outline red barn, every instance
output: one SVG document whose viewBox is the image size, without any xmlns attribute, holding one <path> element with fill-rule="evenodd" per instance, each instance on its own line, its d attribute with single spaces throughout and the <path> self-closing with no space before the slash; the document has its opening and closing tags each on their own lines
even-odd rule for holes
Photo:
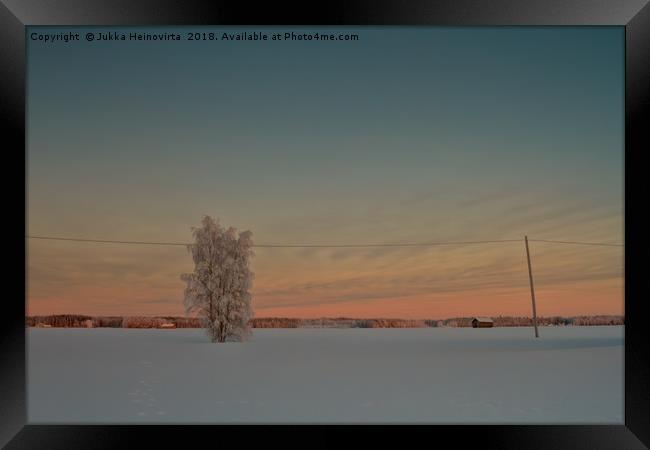
<svg viewBox="0 0 650 450">
<path fill-rule="evenodd" d="M 475 317 L 472 321 L 472 327 L 475 328 L 490 328 L 494 326 L 494 322 L 491 318 L 483 317 Z"/>
</svg>

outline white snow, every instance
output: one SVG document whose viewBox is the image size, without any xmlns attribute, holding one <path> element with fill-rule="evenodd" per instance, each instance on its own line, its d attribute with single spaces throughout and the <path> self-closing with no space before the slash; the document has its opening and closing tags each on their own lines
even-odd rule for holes
<svg viewBox="0 0 650 450">
<path fill-rule="evenodd" d="M 212 344 L 201 329 L 27 329 L 28 373 L 28 420 L 30 424 L 197 423 L 376 423 L 623 424 L 624 327 L 602 327 L 541 327 L 539 340 L 534 339 L 532 328 L 318 329 L 254 329 L 251 342 Z"/>
</svg>

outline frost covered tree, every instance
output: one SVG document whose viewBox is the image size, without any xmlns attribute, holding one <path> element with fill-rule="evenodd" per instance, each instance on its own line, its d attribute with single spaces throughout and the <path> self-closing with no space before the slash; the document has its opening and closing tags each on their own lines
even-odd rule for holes
<svg viewBox="0 0 650 450">
<path fill-rule="evenodd" d="M 192 227 L 194 243 L 187 246 L 192 255 L 195 267 L 192 273 L 181 274 L 181 278 L 186 284 L 184 295 L 184 305 L 187 313 L 196 313 L 203 323 L 212 342 L 241 341 L 247 339 L 250 335 L 251 331 L 249 322 L 253 315 L 249 290 L 252 284 L 253 273 L 249 270 L 249 262 L 252 255 L 252 233 L 248 231 L 239 232 L 231 227 L 225 229 L 212 217 L 204 216 L 200 227 Z"/>
</svg>

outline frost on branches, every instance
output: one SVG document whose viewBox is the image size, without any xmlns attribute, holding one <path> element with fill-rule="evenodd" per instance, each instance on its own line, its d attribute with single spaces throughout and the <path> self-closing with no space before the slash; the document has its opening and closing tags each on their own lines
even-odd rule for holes
<svg viewBox="0 0 650 450">
<path fill-rule="evenodd" d="M 187 313 L 196 313 L 202 320 L 212 342 L 241 341 L 247 339 L 251 332 L 249 321 L 253 316 L 250 291 L 253 275 L 249 268 L 249 261 L 252 256 L 252 233 L 248 231 L 238 233 L 233 227 L 226 229 L 221 226 L 218 220 L 205 216 L 200 227 L 192 227 L 194 243 L 187 246 L 192 255 L 195 266 L 193 273 L 182 274 L 181 278 L 186 284 L 184 295 L 184 305 Z"/>
</svg>

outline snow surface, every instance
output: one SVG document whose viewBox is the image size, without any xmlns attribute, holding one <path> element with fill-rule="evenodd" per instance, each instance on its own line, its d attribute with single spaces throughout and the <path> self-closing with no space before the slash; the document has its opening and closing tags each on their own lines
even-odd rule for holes
<svg viewBox="0 0 650 450">
<path fill-rule="evenodd" d="M 532 328 L 312 329 L 254 329 L 252 340 L 245 343 L 210 344 L 202 329 L 27 329 L 28 373 L 28 422 L 33 424 L 194 423 L 385 423 L 622 424 L 624 420 L 624 327 L 602 327 L 541 327 L 539 340 L 534 339 Z"/>
</svg>

